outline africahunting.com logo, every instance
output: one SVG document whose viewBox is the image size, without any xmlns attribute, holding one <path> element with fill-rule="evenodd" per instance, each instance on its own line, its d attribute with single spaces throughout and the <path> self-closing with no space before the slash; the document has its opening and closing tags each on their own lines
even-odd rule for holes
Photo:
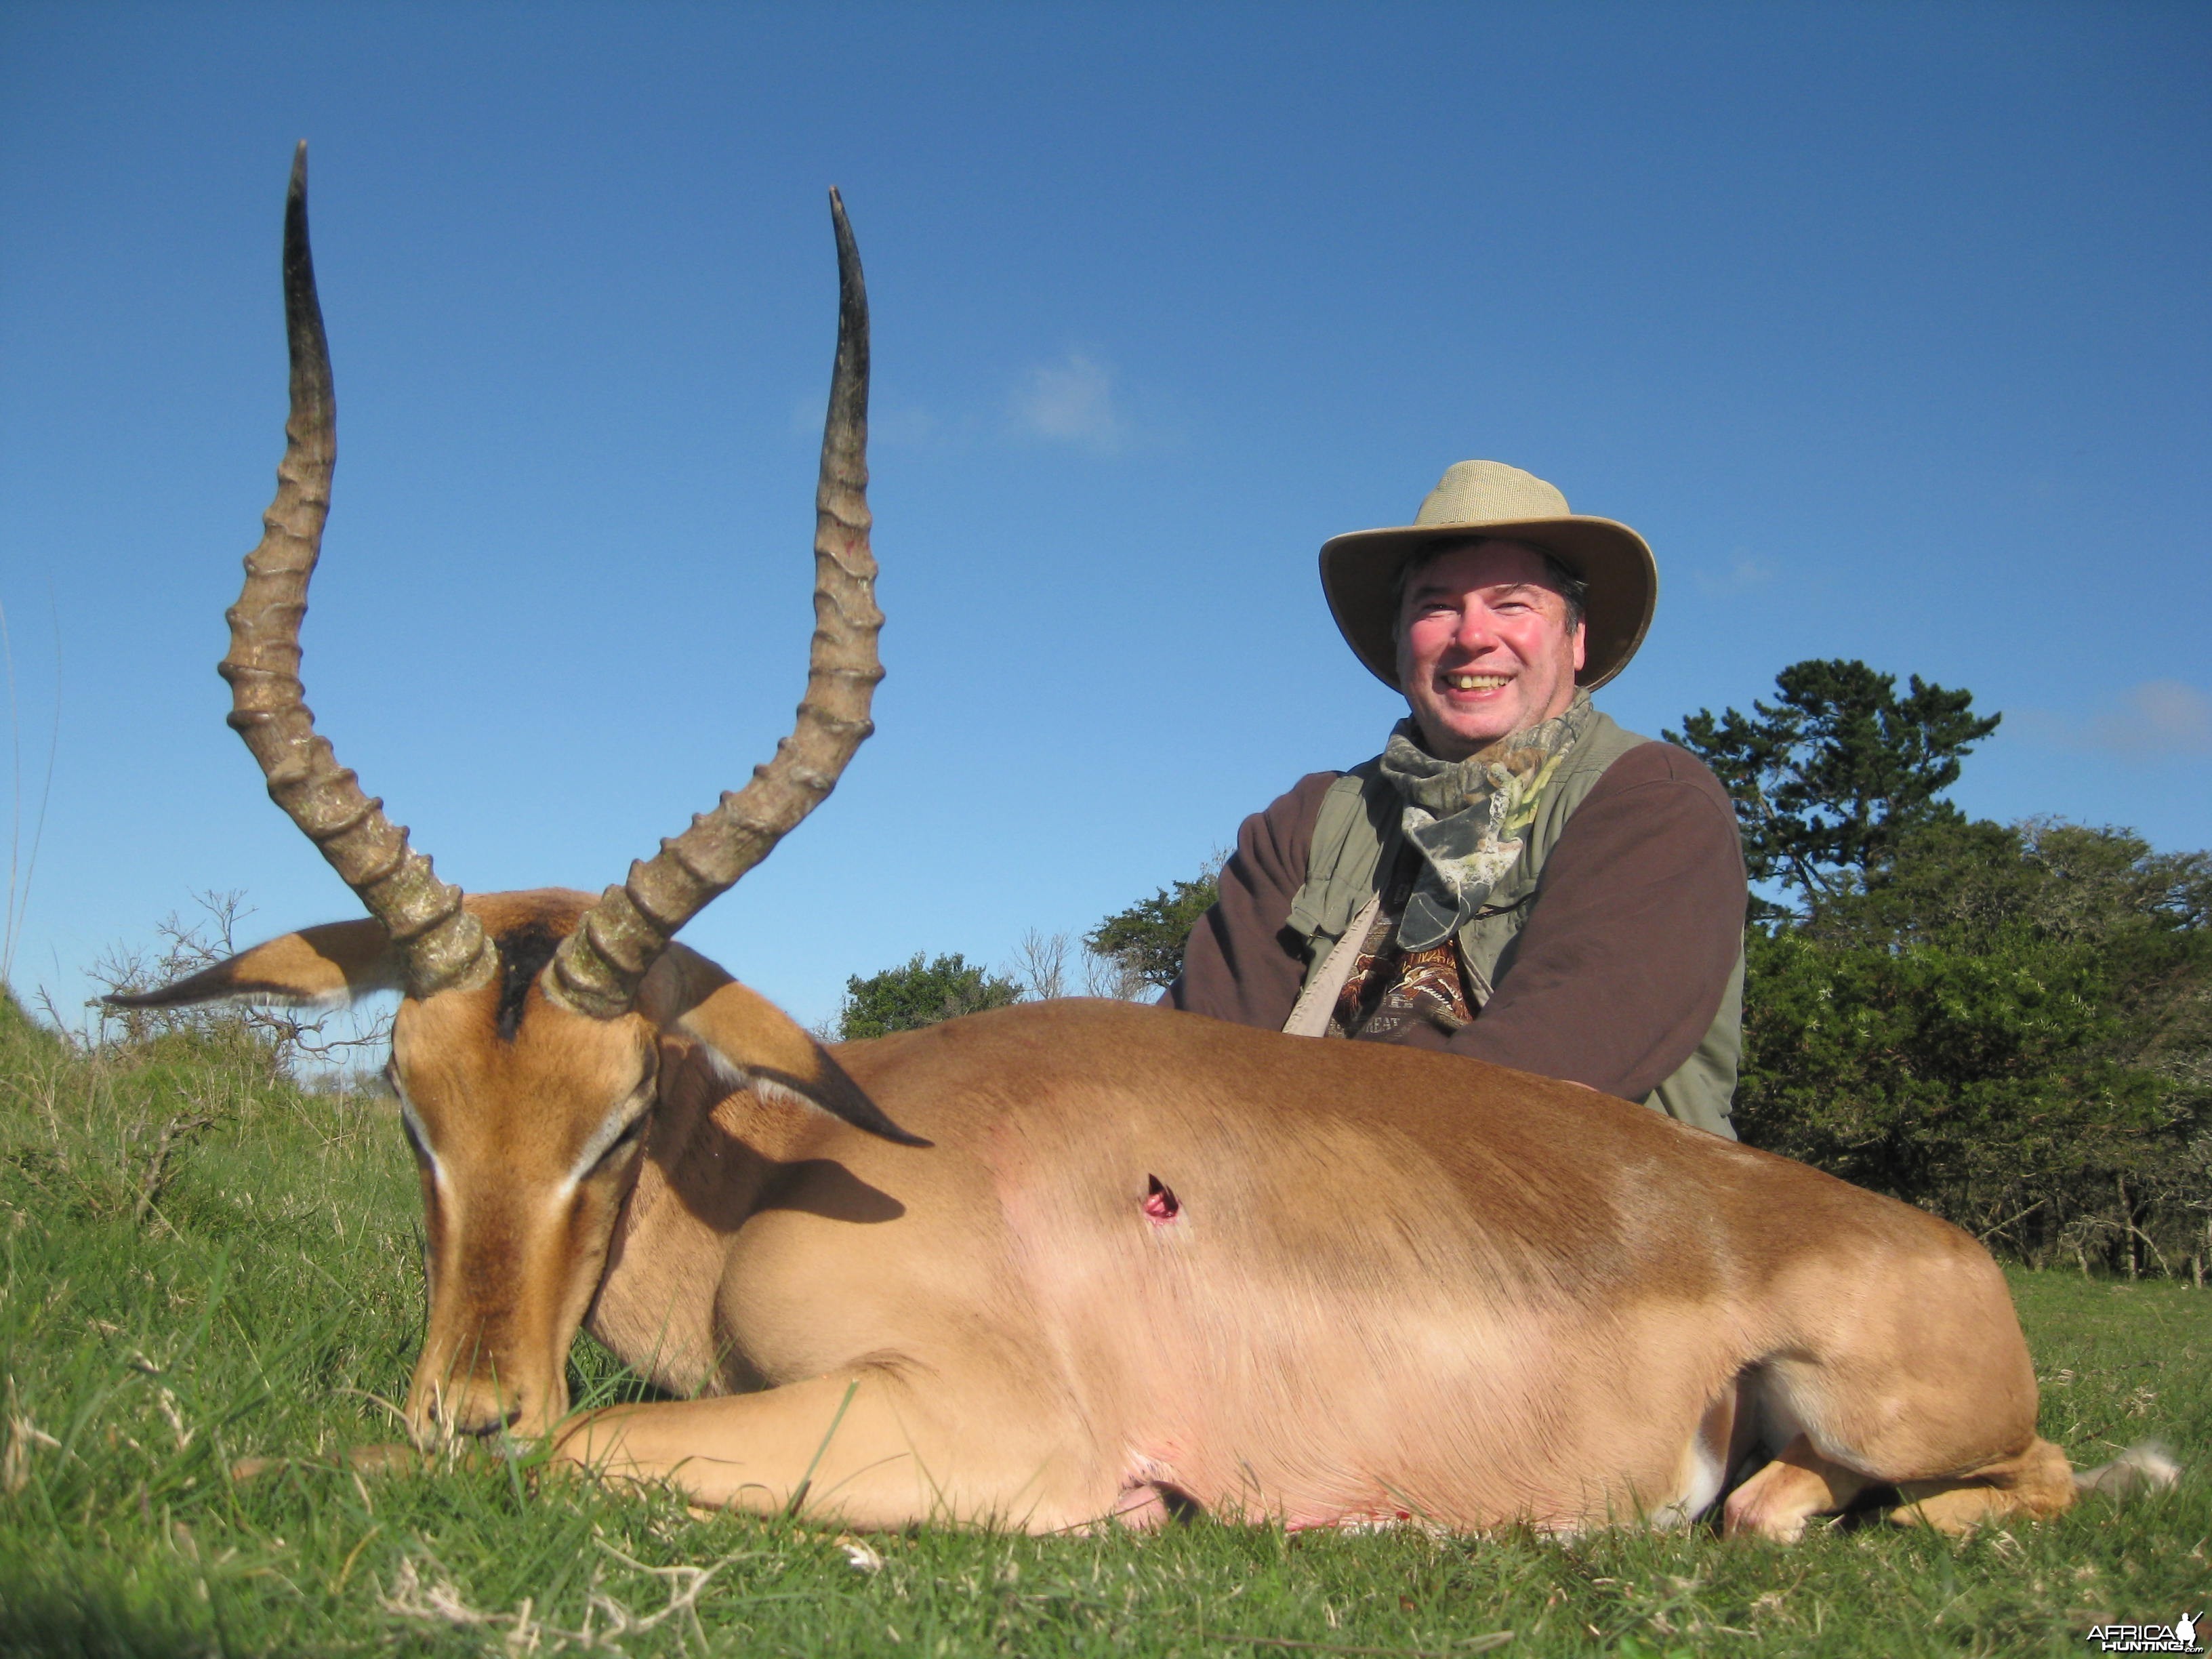
<svg viewBox="0 0 2212 1659">
<path fill-rule="evenodd" d="M 2206 1650 L 2197 1643 L 2196 1620 L 2202 1613 L 2185 1614 L 2171 1626 L 2116 1624 L 2096 1626 L 2087 1632 L 2086 1639 L 2101 1651 L 2109 1654 L 2138 1654 L 2158 1653 L 2203 1654 Z"/>
</svg>

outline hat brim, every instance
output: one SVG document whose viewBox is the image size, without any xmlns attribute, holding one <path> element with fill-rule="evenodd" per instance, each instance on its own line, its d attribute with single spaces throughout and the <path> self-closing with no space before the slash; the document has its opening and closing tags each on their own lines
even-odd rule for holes
<svg viewBox="0 0 2212 1659">
<path fill-rule="evenodd" d="M 1656 607 L 1658 574 L 1651 551 L 1638 533 L 1619 521 L 1587 515 L 1491 523 L 1405 526 L 1349 532 L 1326 542 L 1320 551 L 1321 580 L 1339 629 L 1361 662 L 1392 689 L 1402 691 L 1396 669 L 1397 577 L 1408 558 L 1437 544 L 1497 538 L 1521 542 L 1551 553 L 1587 584 L 1584 665 L 1577 676 L 1577 685 L 1592 690 L 1619 675 L 1643 642 Z"/>
</svg>

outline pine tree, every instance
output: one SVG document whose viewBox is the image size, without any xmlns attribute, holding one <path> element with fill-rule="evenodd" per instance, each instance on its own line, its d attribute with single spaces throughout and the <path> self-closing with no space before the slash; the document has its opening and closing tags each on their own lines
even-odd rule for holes
<svg viewBox="0 0 2212 1659">
<path fill-rule="evenodd" d="M 1695 753 L 1714 770 L 1735 804 L 1753 880 L 1780 881 L 1796 889 L 1809 908 L 1863 884 L 1868 871 L 1892 858 L 1903 836 L 1926 824 L 1959 822 L 1960 814 L 1942 794 L 1960 775 L 1961 757 L 1996 729 L 2002 716 L 1972 714 L 1972 694 L 1909 678 L 1907 696 L 1898 697 L 1895 678 L 1852 659 L 1799 661 L 1780 672 L 1775 704 L 1754 701 L 1751 717 L 1730 707 L 1718 718 L 1703 708 L 1663 736 Z"/>
</svg>

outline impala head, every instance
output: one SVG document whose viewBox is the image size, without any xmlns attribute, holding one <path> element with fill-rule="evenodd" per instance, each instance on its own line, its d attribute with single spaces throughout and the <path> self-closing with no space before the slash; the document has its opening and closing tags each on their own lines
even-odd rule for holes
<svg viewBox="0 0 2212 1659">
<path fill-rule="evenodd" d="M 468 896 L 443 881 L 316 732 L 299 678 L 299 629 L 326 514 L 336 446 L 331 372 L 308 246 L 304 143 L 295 156 L 287 204 L 283 264 L 291 368 L 287 447 L 261 544 L 250 554 L 222 673 L 234 689 L 230 718 L 263 769 L 270 792 L 365 904 L 370 918 L 307 929 L 258 946 L 160 991 L 111 1001 L 148 1008 L 232 997 L 335 1006 L 380 988 L 400 991 L 389 1073 L 422 1178 L 430 1310 L 406 1411 L 416 1437 L 544 1431 L 566 1411 L 565 1357 L 604 1270 L 612 1228 L 634 1179 L 656 1093 L 662 1036 L 679 1033 L 704 1046 L 732 1081 L 795 1095 L 868 1132 L 909 1143 L 795 1023 L 672 939 L 678 929 L 769 852 L 828 793 L 871 726 L 867 710 L 880 671 L 866 499 L 866 307 L 860 264 L 841 202 L 831 193 L 841 279 L 839 334 L 817 495 L 816 629 L 808 684 L 793 732 L 750 781 L 599 896 L 562 890 Z"/>
</svg>

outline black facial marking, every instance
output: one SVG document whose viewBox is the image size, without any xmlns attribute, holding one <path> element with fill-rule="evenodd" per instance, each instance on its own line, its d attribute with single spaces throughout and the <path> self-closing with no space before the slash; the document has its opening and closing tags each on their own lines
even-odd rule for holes
<svg viewBox="0 0 2212 1659">
<path fill-rule="evenodd" d="M 533 921 L 521 924 L 499 935 L 496 939 L 502 975 L 496 1024 L 501 1040 L 512 1042 L 519 1028 L 528 989 L 555 954 L 560 937 L 542 922 Z"/>
</svg>

